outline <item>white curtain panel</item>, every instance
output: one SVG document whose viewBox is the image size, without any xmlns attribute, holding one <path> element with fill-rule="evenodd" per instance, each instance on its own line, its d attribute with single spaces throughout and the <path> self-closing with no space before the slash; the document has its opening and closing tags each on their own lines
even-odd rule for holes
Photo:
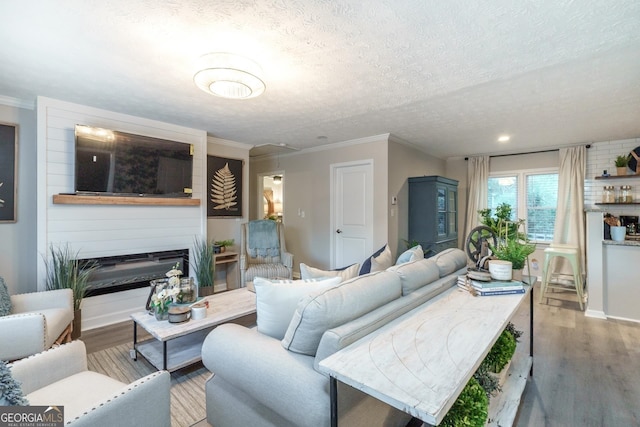
<svg viewBox="0 0 640 427">
<path fill-rule="evenodd" d="M 468 158 L 467 183 L 468 192 L 467 199 L 467 205 L 464 232 L 465 230 L 464 240 L 466 243 L 466 237 L 470 234 L 471 230 L 480 224 L 478 210 L 486 209 L 488 205 L 488 185 L 490 156 L 478 156 Z"/>
<path fill-rule="evenodd" d="M 558 193 L 557 208 L 553 244 L 565 244 L 578 247 L 580 256 L 581 269 L 584 274 L 585 267 L 585 250 L 586 244 L 584 210 L 584 184 L 586 165 L 586 149 L 583 145 L 573 147 L 559 149 L 560 163 L 558 185 Z M 567 268 L 563 266 L 563 271 Z"/>
</svg>

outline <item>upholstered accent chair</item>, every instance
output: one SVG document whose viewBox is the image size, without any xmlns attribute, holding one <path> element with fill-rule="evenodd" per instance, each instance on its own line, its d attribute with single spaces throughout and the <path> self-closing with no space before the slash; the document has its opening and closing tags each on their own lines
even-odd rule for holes
<svg viewBox="0 0 640 427">
<path fill-rule="evenodd" d="M 71 326 L 74 317 L 73 296 L 71 289 L 60 289 L 47 291 L 10 295 L 11 310 L 8 314 L 0 317 L 0 348 L 0 360 L 9 361 L 18 359 L 44 351 L 53 345 L 62 343 L 70 340 Z"/>
<path fill-rule="evenodd" d="M 59 405 L 64 407 L 64 424 L 72 426 L 109 427 L 121 425 L 169 427 L 171 423 L 170 408 L 170 374 L 166 371 L 157 371 L 129 384 L 117 380 L 105 375 L 88 370 L 86 350 L 85 344 L 79 339 L 9 364 L 12 377 L 20 383 L 22 392 L 31 406 Z"/>
<path fill-rule="evenodd" d="M 242 286 L 246 286 L 247 282 L 252 282 L 255 277 L 292 279 L 293 255 L 286 250 L 283 224 L 270 220 L 255 220 L 242 225 L 242 234 L 240 260 L 241 282 Z"/>
</svg>

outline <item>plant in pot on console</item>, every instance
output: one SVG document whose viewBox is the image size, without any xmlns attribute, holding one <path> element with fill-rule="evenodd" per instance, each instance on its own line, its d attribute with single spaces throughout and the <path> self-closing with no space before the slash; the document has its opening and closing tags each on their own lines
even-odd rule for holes
<svg viewBox="0 0 640 427">
<path fill-rule="evenodd" d="M 508 261 L 512 263 L 512 270 L 514 274 L 513 280 L 522 280 L 522 271 L 528 256 L 534 252 L 536 247 L 535 244 L 515 239 L 511 239 L 504 242 L 498 243 L 497 247 L 491 247 L 494 256 L 499 260 Z"/>
<path fill-rule="evenodd" d="M 626 155 L 621 155 L 617 156 L 614 162 L 615 165 L 617 169 L 617 175 L 627 175 L 627 168 L 632 155 L 628 154 Z"/>
<path fill-rule="evenodd" d="M 50 246 L 49 254 L 49 258 L 45 259 L 46 273 L 46 284 L 47 290 L 51 290 L 68 288 L 72 290 L 74 303 L 74 317 L 72 333 L 72 339 L 76 339 L 80 337 L 81 331 L 81 304 L 83 299 L 86 294 L 89 276 L 97 267 L 96 261 L 81 262 L 78 258 L 78 252 L 73 253 L 67 243 L 65 246 L 61 247 Z"/>
<path fill-rule="evenodd" d="M 480 222 L 491 229 L 495 236 L 505 239 L 510 239 L 517 238 L 523 240 L 527 238 L 523 233 L 519 231 L 520 226 L 525 222 L 521 219 L 517 220 L 512 220 L 512 207 L 507 203 L 501 203 L 496 208 L 495 216 L 492 216 L 492 209 L 487 209 L 479 210 L 478 213 L 480 216 Z"/>
<path fill-rule="evenodd" d="M 510 205 L 506 203 L 501 203 L 496 209 L 496 213 L 495 217 L 491 217 L 491 209 L 480 210 L 481 223 L 489 227 L 493 232 L 497 238 L 497 246 L 490 245 L 490 248 L 494 258 L 512 263 L 512 271 L 516 272 L 514 279 L 518 280 L 522 279 L 522 270 L 529 255 L 535 251 L 536 246 L 528 240 L 526 234 L 519 229 L 525 224 L 523 219 L 511 220 L 512 210 Z"/>
<path fill-rule="evenodd" d="M 213 294 L 215 273 L 214 252 L 214 244 L 201 237 L 194 240 L 194 256 L 192 260 L 192 266 L 198 283 L 200 296 L 204 296 Z"/>
<path fill-rule="evenodd" d="M 228 240 L 223 240 L 215 241 L 214 244 L 218 251 L 218 252 L 215 253 L 221 253 L 225 252 L 226 248 L 232 246 L 234 243 L 234 239 L 226 239 Z"/>
</svg>

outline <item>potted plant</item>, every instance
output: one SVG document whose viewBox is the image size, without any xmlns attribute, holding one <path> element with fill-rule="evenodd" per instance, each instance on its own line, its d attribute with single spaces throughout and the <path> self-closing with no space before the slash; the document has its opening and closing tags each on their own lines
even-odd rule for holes
<svg viewBox="0 0 640 427">
<path fill-rule="evenodd" d="M 495 247 L 491 248 L 493 254 L 498 260 L 509 261 L 512 265 L 514 280 L 522 280 L 522 271 L 528 256 L 535 251 L 536 245 L 526 241 L 522 241 L 518 239 L 511 239 L 500 243 Z"/>
<path fill-rule="evenodd" d="M 495 215 L 492 217 L 492 209 L 487 209 L 479 210 L 478 213 L 480 216 L 480 222 L 492 230 L 496 237 L 511 239 L 515 238 L 522 239 L 527 237 L 519 231 L 520 226 L 524 223 L 524 220 L 519 220 L 515 221 L 511 219 L 512 213 L 512 207 L 507 203 L 502 203 L 497 206 Z"/>
<path fill-rule="evenodd" d="M 520 231 L 520 227 L 524 225 L 524 220 L 520 219 L 513 221 L 511 218 L 512 209 L 509 204 L 504 203 L 497 206 L 495 218 L 491 216 L 491 209 L 487 209 L 479 211 L 482 223 L 490 228 L 498 238 L 497 246 L 490 246 L 493 255 L 496 259 L 511 262 L 515 280 L 522 280 L 522 270 L 529 255 L 535 251 L 536 246 L 528 240 L 525 233 Z"/>
<path fill-rule="evenodd" d="M 232 246 L 234 243 L 234 239 L 229 239 L 225 240 L 222 240 L 216 241 L 215 240 L 214 245 L 216 248 L 216 253 L 221 253 L 225 252 L 226 248 L 227 247 Z"/>
<path fill-rule="evenodd" d="M 91 261 L 82 263 L 78 258 L 78 252 L 73 253 L 68 244 L 62 247 L 55 247 L 51 245 L 49 250 L 50 258 L 45 260 L 46 272 L 46 286 L 47 290 L 51 290 L 68 288 L 72 290 L 74 306 L 74 316 L 72 334 L 72 339 L 76 339 L 80 337 L 81 333 L 81 303 L 86 293 L 89 276 L 97 267 L 95 261 Z"/>
<path fill-rule="evenodd" d="M 621 155 L 617 156 L 614 162 L 617 169 L 617 175 L 627 175 L 627 168 L 632 155 L 628 154 L 626 155 Z"/>
<path fill-rule="evenodd" d="M 215 273 L 214 252 L 214 243 L 208 242 L 205 238 L 201 237 L 195 239 L 194 246 L 194 256 L 192 260 L 192 265 L 198 284 L 200 297 L 213 294 Z"/>
</svg>

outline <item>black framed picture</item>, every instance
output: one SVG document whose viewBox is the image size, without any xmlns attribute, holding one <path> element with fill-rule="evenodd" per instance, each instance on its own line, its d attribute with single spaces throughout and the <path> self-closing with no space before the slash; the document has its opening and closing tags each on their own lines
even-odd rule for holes
<svg viewBox="0 0 640 427">
<path fill-rule="evenodd" d="M 208 217 L 242 217 L 242 174 L 243 160 L 219 157 L 207 155 L 207 213 Z"/>
<path fill-rule="evenodd" d="M 16 222 L 16 191 L 17 169 L 17 125 L 0 123 L 0 222 Z"/>
</svg>

